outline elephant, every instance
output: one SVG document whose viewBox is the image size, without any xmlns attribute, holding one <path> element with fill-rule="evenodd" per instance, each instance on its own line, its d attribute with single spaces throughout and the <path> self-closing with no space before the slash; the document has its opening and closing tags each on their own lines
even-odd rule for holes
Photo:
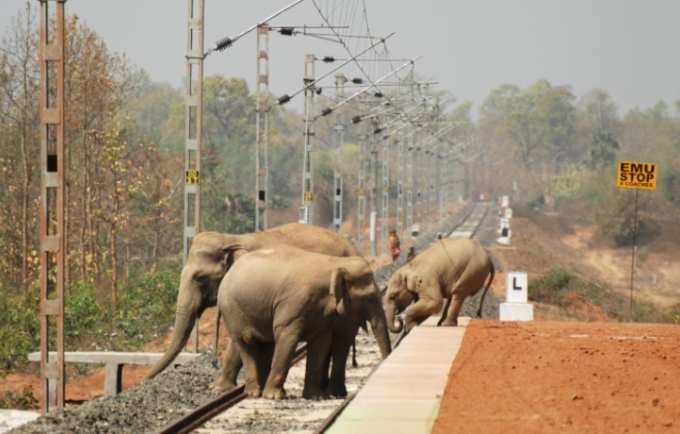
<svg viewBox="0 0 680 434">
<path fill-rule="evenodd" d="M 484 299 L 495 275 L 495 268 L 487 252 L 478 241 L 462 238 L 449 238 L 435 241 L 425 250 L 394 272 L 389 280 L 383 301 L 390 331 L 394 333 L 409 332 L 411 328 L 441 310 L 444 298 L 448 300 L 438 325 L 456 326 L 461 307 L 466 297 L 475 295 L 484 285 L 485 280 L 489 277 L 481 298 L 477 316 L 481 317 Z M 405 309 L 405 321 L 396 316 Z"/>
<path fill-rule="evenodd" d="M 370 264 L 362 257 L 335 257 L 306 251 L 290 246 L 279 245 L 243 254 L 224 277 L 219 287 L 218 306 L 231 337 L 231 343 L 226 355 L 222 376 L 217 383 L 225 390 L 232 386 L 234 375 L 230 370 L 230 360 L 238 351 L 245 365 L 246 393 L 251 397 L 281 399 L 285 397 L 284 383 L 298 342 L 307 341 L 307 358 L 303 398 L 318 398 L 326 395 L 345 396 L 345 369 L 350 347 L 360 326 L 368 322 L 377 341 L 382 357 L 386 358 L 392 350 L 380 292 L 375 282 Z M 324 377 L 327 373 L 329 353 L 332 359 L 332 370 L 327 390 L 323 391 Z"/>
<path fill-rule="evenodd" d="M 207 307 L 216 306 L 218 286 L 232 264 L 244 251 L 237 251 L 230 255 L 226 255 L 231 246 L 238 245 L 248 251 L 252 251 L 280 244 L 291 245 L 308 251 L 343 257 L 358 256 L 358 252 L 351 242 L 335 232 L 321 227 L 297 223 L 290 223 L 261 232 L 242 234 L 225 234 L 214 232 L 201 232 L 194 237 L 180 278 L 180 286 L 178 294 L 173 338 L 162 358 L 154 365 L 147 378 L 153 378 L 169 366 L 186 344 L 196 321 Z"/>
</svg>

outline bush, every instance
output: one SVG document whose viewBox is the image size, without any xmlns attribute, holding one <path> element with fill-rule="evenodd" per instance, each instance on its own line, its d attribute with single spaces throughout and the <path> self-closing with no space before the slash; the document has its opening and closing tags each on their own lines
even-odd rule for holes
<svg viewBox="0 0 680 434">
<path fill-rule="evenodd" d="M 566 291 L 570 284 L 576 280 L 575 276 L 567 271 L 560 268 L 552 268 L 547 274 L 540 278 L 529 283 L 529 293 L 531 298 L 536 301 L 550 304 L 559 305 L 563 303 Z"/>
<path fill-rule="evenodd" d="M 0 397 L 0 408 L 5 409 L 32 410 L 38 408 L 39 401 L 35 397 L 31 388 L 27 387 L 20 392 L 14 392 L 10 391 L 1 396 Z"/>
<path fill-rule="evenodd" d="M 0 326 L 0 377 L 27 364 L 27 354 L 39 348 L 39 324 L 37 306 L 37 297 L 29 295 L 12 296 L 7 291 L 0 288 Z"/>
</svg>

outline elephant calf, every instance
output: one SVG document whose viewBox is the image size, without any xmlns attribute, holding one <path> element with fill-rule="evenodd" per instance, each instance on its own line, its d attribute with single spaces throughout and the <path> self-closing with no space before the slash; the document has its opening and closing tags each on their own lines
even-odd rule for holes
<svg viewBox="0 0 680 434">
<path fill-rule="evenodd" d="M 484 285 L 485 279 L 490 278 L 484 289 L 477 314 L 481 316 L 484 298 L 494 278 L 495 270 L 492 262 L 488 254 L 478 241 L 461 238 L 449 238 L 435 241 L 425 250 L 395 272 L 390 279 L 384 299 L 384 306 L 390 331 L 397 334 L 405 327 L 407 333 L 414 326 L 441 310 L 444 298 L 448 300 L 439 325 L 453 326 L 457 325 L 458 318 L 464 299 L 477 293 Z M 405 325 L 400 321 L 395 325 L 396 316 L 405 309 Z"/>
<path fill-rule="evenodd" d="M 361 257 L 334 257 L 281 245 L 244 254 L 233 265 L 220 284 L 217 302 L 233 343 L 225 356 L 225 368 L 220 382 L 224 389 L 233 381 L 233 372 L 229 372 L 235 350 L 239 351 L 245 367 L 246 391 L 249 396 L 279 399 L 285 398 L 284 383 L 297 345 L 301 340 L 308 343 L 306 370 L 303 398 L 316 398 L 322 395 L 323 376 L 327 374 L 327 357 L 330 351 L 333 363 L 328 393 L 335 395 L 343 394 L 346 361 L 352 341 L 360 326 L 366 322 L 370 323 L 383 357 L 387 357 L 391 350 L 387 324 L 379 292 L 369 264 Z"/>
</svg>

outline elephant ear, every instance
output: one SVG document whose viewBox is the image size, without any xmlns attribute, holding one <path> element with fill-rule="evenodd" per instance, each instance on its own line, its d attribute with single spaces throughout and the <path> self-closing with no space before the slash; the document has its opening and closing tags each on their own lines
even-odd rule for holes
<svg viewBox="0 0 680 434">
<path fill-rule="evenodd" d="M 348 273 L 346 269 L 342 268 L 335 269 L 331 275 L 329 290 L 330 295 L 329 300 L 332 309 L 336 311 L 340 314 L 343 314 L 349 310 L 350 306 L 349 286 L 347 282 L 347 277 Z"/>
<path fill-rule="evenodd" d="M 222 262 L 225 270 L 229 270 L 236 260 L 240 255 L 239 252 L 241 251 L 248 252 L 242 245 L 236 244 L 232 245 L 225 246 L 222 250 L 223 255 Z"/>
</svg>

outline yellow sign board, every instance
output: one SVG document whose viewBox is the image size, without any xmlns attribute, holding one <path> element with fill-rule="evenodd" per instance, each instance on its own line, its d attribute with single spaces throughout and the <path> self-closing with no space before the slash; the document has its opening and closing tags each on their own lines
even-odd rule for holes
<svg viewBox="0 0 680 434">
<path fill-rule="evenodd" d="M 200 180 L 200 175 L 198 170 L 194 169 L 191 169 L 186 171 L 185 181 L 187 185 L 190 185 L 199 184 Z"/>
<path fill-rule="evenodd" d="M 312 202 L 313 200 L 313 193 L 311 192 L 304 192 L 304 201 L 307 202 Z"/>
<path fill-rule="evenodd" d="M 651 190 L 656 189 L 658 174 L 657 165 L 656 163 L 633 161 L 619 161 L 617 164 L 617 187 L 631 189 L 646 189 Z"/>
</svg>

